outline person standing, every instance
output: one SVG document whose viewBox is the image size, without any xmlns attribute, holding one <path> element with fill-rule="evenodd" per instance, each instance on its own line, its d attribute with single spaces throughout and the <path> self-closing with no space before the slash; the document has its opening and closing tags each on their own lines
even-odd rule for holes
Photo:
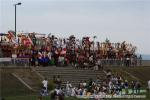
<svg viewBox="0 0 150 100">
<path fill-rule="evenodd" d="M 128 81 L 126 79 L 124 84 L 125 90 L 125 94 L 128 94 L 129 90 L 128 92 Z"/>
<path fill-rule="evenodd" d="M 43 86 L 46 90 L 47 92 L 48 86 L 48 81 L 46 77 L 42 82 Z"/>
<path fill-rule="evenodd" d="M 135 86 L 135 82 L 133 80 L 131 83 L 132 94 L 134 94 Z"/>
<path fill-rule="evenodd" d="M 139 58 L 139 65 L 142 66 L 142 55 L 140 55 Z"/>
<path fill-rule="evenodd" d="M 148 82 L 148 90 L 150 94 L 150 79 Z"/>
<path fill-rule="evenodd" d="M 141 85 L 139 81 L 138 80 L 135 84 L 135 89 L 137 94 L 138 93 L 139 95 L 140 91 Z"/>
<path fill-rule="evenodd" d="M 71 96 L 72 92 L 71 94 L 72 87 L 71 83 L 68 81 L 67 80 L 66 89 L 66 96 Z"/>
</svg>

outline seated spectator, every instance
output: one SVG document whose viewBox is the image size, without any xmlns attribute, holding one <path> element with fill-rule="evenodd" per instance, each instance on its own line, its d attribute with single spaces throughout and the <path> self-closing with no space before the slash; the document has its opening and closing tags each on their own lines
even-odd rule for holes
<svg viewBox="0 0 150 100">
<path fill-rule="evenodd" d="M 85 89 L 87 86 L 86 79 L 82 84 Z"/>
<path fill-rule="evenodd" d="M 40 95 L 43 96 L 47 96 L 48 94 L 48 93 L 45 87 L 44 86 L 40 92 Z"/>
<path fill-rule="evenodd" d="M 72 88 L 71 95 L 72 96 L 76 96 L 77 94 L 77 88 L 73 87 L 75 88 Z"/>
<path fill-rule="evenodd" d="M 111 76 L 112 75 L 110 70 L 107 70 L 106 72 L 107 78 L 110 78 Z"/>
<path fill-rule="evenodd" d="M 93 69 L 95 70 L 99 70 L 99 68 L 98 64 L 96 64 Z"/>
<path fill-rule="evenodd" d="M 51 92 L 51 96 L 50 94 L 51 100 L 55 100 L 56 96 L 57 96 L 56 91 Z"/>
</svg>

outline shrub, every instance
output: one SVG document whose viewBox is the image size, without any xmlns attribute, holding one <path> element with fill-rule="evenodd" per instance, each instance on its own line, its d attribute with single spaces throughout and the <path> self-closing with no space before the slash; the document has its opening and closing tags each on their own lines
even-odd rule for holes
<svg viewBox="0 0 150 100">
<path fill-rule="evenodd" d="M 55 84 L 51 79 L 48 83 L 48 90 L 50 91 L 54 89 L 55 89 Z"/>
</svg>

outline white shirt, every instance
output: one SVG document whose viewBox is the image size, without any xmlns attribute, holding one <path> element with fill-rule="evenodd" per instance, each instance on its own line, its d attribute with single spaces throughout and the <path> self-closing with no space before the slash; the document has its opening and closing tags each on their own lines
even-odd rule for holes
<svg viewBox="0 0 150 100">
<path fill-rule="evenodd" d="M 150 90 L 150 79 L 148 82 L 148 87 Z"/>
<path fill-rule="evenodd" d="M 52 53 L 50 51 L 48 54 L 49 59 L 51 60 Z"/>
<path fill-rule="evenodd" d="M 75 88 L 72 88 L 71 96 L 76 96 L 76 92 Z"/>
<path fill-rule="evenodd" d="M 84 88 L 87 84 L 85 81 L 83 84 Z"/>
<path fill-rule="evenodd" d="M 66 85 L 66 90 L 69 91 L 70 91 L 70 90 L 72 87 L 73 86 L 69 83 L 67 84 Z"/>
<path fill-rule="evenodd" d="M 43 87 L 46 87 L 47 89 L 48 81 L 47 80 L 43 80 L 42 83 L 43 83 Z"/>
</svg>

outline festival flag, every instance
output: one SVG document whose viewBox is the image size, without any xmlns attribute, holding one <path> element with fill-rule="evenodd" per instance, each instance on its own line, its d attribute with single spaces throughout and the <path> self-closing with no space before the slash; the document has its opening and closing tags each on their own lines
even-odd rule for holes
<svg viewBox="0 0 150 100">
<path fill-rule="evenodd" d="M 33 44 L 33 42 L 29 36 L 28 37 L 28 41 L 29 41 L 32 46 Z"/>
<path fill-rule="evenodd" d="M 33 45 L 33 43 L 30 37 L 28 36 L 26 37 L 24 37 L 23 40 L 23 44 L 27 46 L 32 45 Z"/>
<path fill-rule="evenodd" d="M 15 32 L 11 31 L 8 31 L 8 33 L 7 38 L 8 38 L 10 42 L 15 43 L 16 43 L 15 38 Z"/>
</svg>

